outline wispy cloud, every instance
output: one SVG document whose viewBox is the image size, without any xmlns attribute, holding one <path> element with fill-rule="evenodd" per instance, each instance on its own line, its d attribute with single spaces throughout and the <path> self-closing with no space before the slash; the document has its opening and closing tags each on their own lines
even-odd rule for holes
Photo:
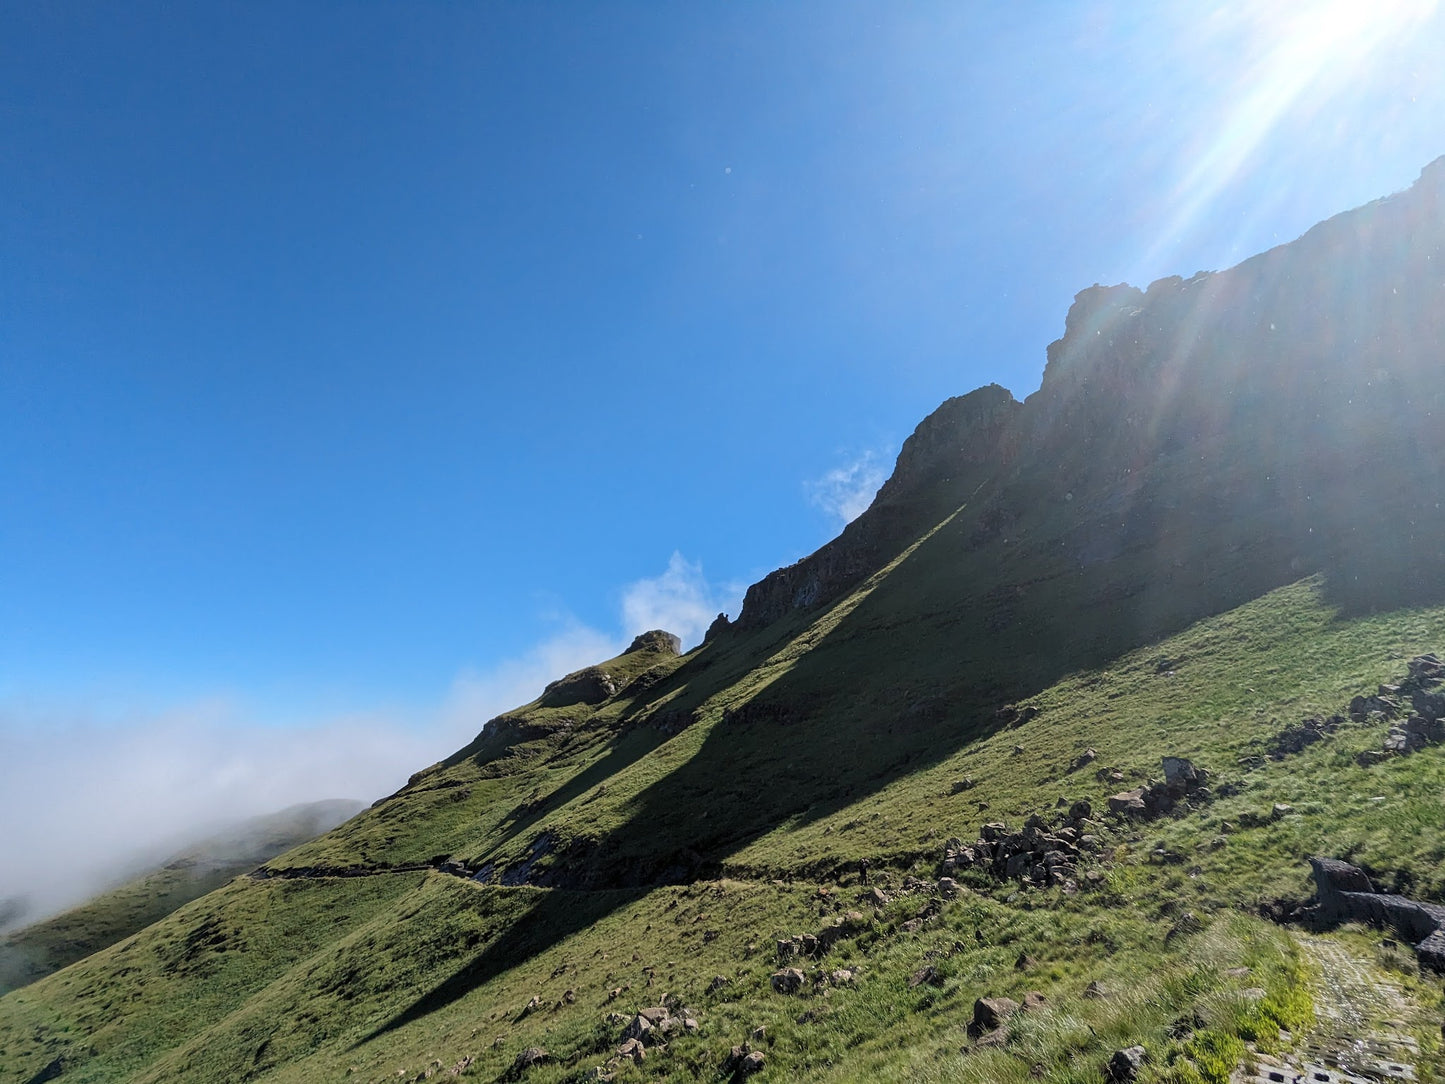
<svg viewBox="0 0 1445 1084">
<path fill-rule="evenodd" d="M 833 468 L 820 477 L 805 484 L 811 503 L 845 525 L 851 522 L 866 510 L 886 478 L 886 454 L 869 450 L 859 454 L 843 465 Z"/>
<path fill-rule="evenodd" d="M 708 582 L 700 565 L 674 552 L 663 573 L 628 584 L 620 593 L 617 629 L 604 632 L 563 614 L 553 635 L 495 663 L 462 670 L 431 707 L 320 719 L 309 725 L 273 726 L 233 699 L 220 698 L 134 712 L 123 719 L 105 718 L 85 706 L 0 699 L 0 862 L 0 900 L 27 897 L 33 918 L 79 902 L 124 877 L 236 821 L 302 802 L 336 797 L 372 800 L 398 788 L 412 774 L 468 743 L 490 718 L 534 699 L 550 680 L 620 653 L 635 633 L 665 627 L 693 646 L 720 609 L 736 613 L 741 588 Z"/>
<path fill-rule="evenodd" d="M 249 718 L 234 704 L 213 701 L 180 705 L 119 723 L 98 721 L 83 710 L 48 709 L 44 726 L 35 726 L 14 708 L 0 707 L 0 817 L 8 827 L 0 836 L 0 898 L 23 897 L 39 915 L 87 898 L 141 865 L 152 863 L 240 819 L 278 810 L 294 803 L 334 797 L 376 797 L 405 781 L 404 765 L 422 766 L 430 751 L 428 736 L 390 718 L 357 716 L 327 720 L 310 727 L 281 729 Z"/>
<path fill-rule="evenodd" d="M 468 668 L 454 679 L 441 712 L 440 727 L 446 748 L 440 756 L 473 738 L 485 722 L 506 711 L 534 700 L 549 682 L 563 675 L 616 655 L 626 646 L 622 637 L 601 632 L 569 617 L 559 632 L 517 656 L 481 669 Z M 416 764 L 412 770 L 426 765 Z"/>
<path fill-rule="evenodd" d="M 743 590 L 737 585 L 713 585 L 704 577 L 701 564 L 688 562 L 680 553 L 674 552 L 665 571 L 660 576 L 638 580 L 625 589 L 622 596 L 622 620 L 624 631 L 629 637 L 644 631 L 661 628 L 679 635 L 687 648 L 700 641 L 708 626 L 721 611 L 737 614 Z"/>
</svg>

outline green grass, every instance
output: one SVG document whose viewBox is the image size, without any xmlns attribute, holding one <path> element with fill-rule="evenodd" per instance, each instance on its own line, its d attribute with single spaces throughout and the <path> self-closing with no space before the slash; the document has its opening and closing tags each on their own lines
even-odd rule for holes
<svg viewBox="0 0 1445 1084">
<path fill-rule="evenodd" d="M 192 845 L 159 867 L 142 873 L 76 907 L 18 929 L 0 939 L 0 994 L 24 986 L 148 927 L 185 904 L 221 887 L 233 878 L 325 831 L 358 810 L 359 802 L 327 801 L 300 805 L 242 822 L 213 837 Z"/>
<path fill-rule="evenodd" d="M 1341 708 L 1353 694 L 1402 673 L 1404 658 L 1445 641 L 1445 611 L 1431 609 L 1343 620 L 1306 581 L 1090 669 L 1065 674 L 1028 698 L 1040 713 L 1019 729 L 993 730 L 992 714 L 928 710 L 920 723 L 893 715 L 894 745 L 867 708 L 836 697 L 821 718 L 749 715 L 742 708 L 792 680 L 791 697 L 836 673 L 823 656 L 896 568 L 862 587 L 844 609 L 741 643 L 709 645 L 641 695 L 581 708 L 527 708 L 544 722 L 521 741 L 479 743 L 349 824 L 270 863 L 274 868 L 372 866 L 374 876 L 238 880 L 140 933 L 0 1001 L 0 1080 L 25 1083 L 60 1057 L 65 1081 L 404 1080 L 472 1058 L 466 1079 L 496 1080 L 525 1046 L 543 1045 L 554 1059 L 527 1074 L 538 1083 L 577 1080 L 612 1053 L 622 1030 L 607 1019 L 674 994 L 697 1013 L 703 1027 L 617 1079 L 715 1079 L 729 1049 L 763 1026 L 769 1079 L 1099 1081 L 1111 1050 L 1142 1042 L 1154 1081 L 1217 1081 L 1247 1041 L 1264 1050 L 1309 1026 L 1309 975 L 1289 934 L 1251 915 L 1259 901 L 1307 894 L 1305 856 L 1325 851 L 1414 877 L 1417 893 L 1438 896 L 1444 750 L 1361 769 L 1352 753 L 1381 740 L 1380 728 L 1352 727 L 1286 761 L 1241 766 L 1283 724 Z M 1105 824 L 1104 883 L 1073 896 L 967 876 L 968 891 L 913 933 L 904 929 L 929 896 L 905 893 L 875 912 L 855 871 L 860 856 L 874 861 L 870 882 L 897 894 L 906 876 L 936 877 L 943 840 L 1083 797 L 1097 803 L 1116 787 L 1066 765 L 1086 745 L 1133 780 L 1156 774 L 1161 754 L 1189 755 L 1238 793 L 1152 825 Z M 857 908 L 867 921 L 808 968 L 857 968 L 855 984 L 785 998 L 769 989 L 776 939 L 811 931 Z M 483 886 L 438 873 L 385 873 L 384 868 L 451 854 L 506 870 L 544 833 L 556 843 L 536 868 L 578 875 L 576 888 Z M 1046 1010 L 1013 1018 L 1004 1047 L 963 1054 L 974 998 L 1046 994 Z M 901 653 L 887 665 L 897 703 L 916 703 L 934 663 Z M 1205 918 L 1205 932 L 1165 942 L 1165 934 L 1184 910 Z M 590 887 L 586 878 L 609 861 L 640 875 Z M 1246 826 L 1278 800 L 1297 811 L 1277 824 Z M 667 711 L 696 720 L 674 734 L 653 725 Z M 644 883 L 668 862 L 685 874 L 677 884 Z M 909 987 L 909 977 L 931 963 L 942 984 Z M 1158 844 L 1186 857 L 1176 865 L 1154 859 Z M 758 793 L 759 782 L 788 790 L 789 800 Z M 1110 993 L 1099 1001 L 1082 996 L 1091 980 Z M 1266 988 L 1263 1001 L 1243 998 L 1244 986 Z M 850 765 L 877 742 L 867 770 Z M 954 794 L 963 774 L 977 785 Z"/>
</svg>

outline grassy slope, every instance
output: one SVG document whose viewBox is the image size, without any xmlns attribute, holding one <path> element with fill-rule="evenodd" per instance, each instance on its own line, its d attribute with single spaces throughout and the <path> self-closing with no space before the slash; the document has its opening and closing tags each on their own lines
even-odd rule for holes
<svg viewBox="0 0 1445 1084">
<path fill-rule="evenodd" d="M 1051 1080 L 1096 1080 L 1108 1049 L 1142 1040 L 1178 1081 L 1244 1034 L 1271 1037 L 1273 1025 L 1238 994 L 1243 985 L 1268 986 L 1274 1017 L 1298 1025 L 1305 971 L 1286 935 L 1245 913 L 1256 900 L 1306 893 L 1303 857 L 1323 850 L 1414 875 L 1421 893 L 1438 897 L 1445 755 L 1435 750 L 1366 769 L 1351 754 L 1381 741 L 1379 728 L 1353 727 L 1297 756 L 1248 771 L 1236 764 L 1286 722 L 1339 708 L 1355 693 L 1402 673 L 1404 657 L 1445 642 L 1445 610 L 1430 609 L 1343 620 L 1304 582 L 1052 684 L 1032 696 L 1041 713 L 1020 728 L 991 732 L 977 722 L 931 719 L 924 733 L 959 724 L 958 740 L 859 786 L 860 794 L 759 831 L 748 786 L 752 758 L 805 756 L 844 776 L 863 738 L 830 749 L 790 748 L 790 730 L 814 741 L 806 723 L 721 716 L 787 675 L 867 601 L 856 597 L 779 645 L 708 645 L 717 657 L 690 680 L 707 686 L 697 723 L 673 737 L 628 719 L 638 706 L 624 697 L 598 711 L 542 708 L 536 717 L 573 722 L 509 749 L 478 750 L 419 779 L 409 791 L 274 866 L 400 862 L 452 852 L 471 861 L 528 854 L 536 835 L 605 841 L 641 857 L 644 822 L 660 850 L 718 820 L 714 880 L 593 891 L 476 885 L 438 872 L 235 883 L 105 952 L 0 1001 L 0 1080 L 28 1082 L 59 1057 L 64 1080 L 238 1080 L 396 1079 L 476 1057 L 467 1075 L 494 1080 L 525 1045 L 544 1045 L 558 1061 L 528 1074 L 539 1082 L 572 1079 L 604 1060 L 619 1038 L 604 1017 L 678 993 L 698 1014 L 704 1027 L 623 1076 L 709 1076 L 756 1025 L 767 1025 L 770 1075 L 777 1078 L 1025 1080 L 1036 1063 Z M 1147 778 L 1165 752 L 1191 756 L 1241 792 L 1181 818 L 1105 831 L 1114 850 L 1103 886 L 1071 896 L 972 879 L 970 891 L 917 933 L 900 930 L 927 897 L 903 895 L 875 914 L 850 864 L 866 855 L 895 890 L 909 872 L 934 877 L 942 840 L 1083 796 L 1097 801 L 1116 787 L 1065 767 L 1086 744 L 1132 778 Z M 835 946 L 825 966 L 859 966 L 857 985 L 793 999 L 769 991 L 773 942 L 863 905 L 866 926 Z M 997 1053 L 958 1055 L 974 997 L 1029 989 L 1050 995 L 1051 1011 L 1016 1021 L 1014 1042 Z M 733 801 L 667 811 L 668 781 L 689 771 L 720 740 L 735 746 Z M 1164 945 L 1164 934 L 1184 909 L 1206 918 L 1207 932 Z M 1297 812 L 1275 825 L 1220 832 L 1281 800 Z M 1206 1023 L 1193 1041 L 1169 1038 L 1169 1023 L 1194 1012 Z M 907 978 L 932 957 L 943 984 L 908 988 Z M 1430 1069 L 1439 1033 L 1425 1017 L 1417 1022 Z M 1116 994 L 1103 1002 L 1080 997 L 1091 978 Z M 1161 865 L 1150 856 L 1161 842 L 1188 861 Z M 667 704 L 687 700 L 688 686 L 661 686 Z M 977 786 L 955 795 L 951 783 L 967 774 Z M 1160 655 L 1176 660 L 1172 677 L 1159 672 Z M 718 993 L 706 992 L 715 974 L 731 979 Z M 1015 971 L 1021 952 L 1038 963 Z"/>
<path fill-rule="evenodd" d="M 147 927 L 187 903 L 209 893 L 243 873 L 336 825 L 359 809 L 359 803 L 339 800 L 304 804 L 247 821 L 170 859 L 164 866 L 146 872 L 67 911 L 16 930 L 0 940 L 0 994 L 33 982 Z"/>
</svg>

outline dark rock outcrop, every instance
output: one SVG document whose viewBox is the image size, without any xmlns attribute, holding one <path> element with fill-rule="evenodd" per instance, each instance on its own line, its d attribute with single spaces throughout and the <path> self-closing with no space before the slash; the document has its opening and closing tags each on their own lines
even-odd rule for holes
<svg viewBox="0 0 1445 1084">
<path fill-rule="evenodd" d="M 1445 535 L 1445 511 L 1434 498 L 1441 465 L 1438 419 L 1445 415 L 1445 383 L 1437 379 L 1445 341 L 1445 163 L 1429 165 L 1410 189 L 1334 217 L 1292 241 L 1223 271 L 1160 279 L 1147 288 L 1095 285 L 1077 293 L 1061 338 L 1049 346 L 1041 387 L 1022 404 L 992 385 L 945 403 L 904 443 L 895 470 L 868 510 L 823 549 L 750 587 L 737 625 L 751 629 L 836 599 L 966 502 L 958 540 L 962 553 L 993 545 L 1099 572 L 1086 588 L 1102 605 L 1126 602 L 1131 615 L 1171 611 L 1170 628 L 1314 573 L 1325 573 L 1342 603 L 1381 607 L 1445 591 L 1439 539 Z M 1025 583 L 998 583 L 984 601 L 992 628 L 1010 628 Z"/>
<path fill-rule="evenodd" d="M 1082 855 L 1097 848 L 1097 838 L 1089 832 L 1091 808 L 1087 802 L 1076 802 L 1070 808 L 1067 815 L 1054 826 L 1038 815 L 1030 817 L 1021 830 L 1011 832 L 1003 822 L 982 825 L 978 840 L 965 846 L 956 838 L 945 843 L 942 867 L 946 874 L 974 868 L 985 870 L 997 879 L 1019 880 L 1029 885 L 1039 886 L 1056 885 L 1071 890 L 1077 887 L 1078 867 Z"/>
<path fill-rule="evenodd" d="M 1357 867 L 1336 859 L 1313 857 L 1310 861 L 1316 892 L 1315 902 L 1305 912 L 1305 917 L 1317 926 L 1328 927 L 1352 920 L 1393 929 L 1414 945 L 1421 966 L 1439 972 L 1445 972 L 1445 907 L 1411 900 L 1403 896 L 1376 892 L 1367 875 Z"/>
<path fill-rule="evenodd" d="M 659 629 L 645 632 L 637 635 L 627 649 L 627 654 L 642 651 L 672 656 L 681 654 L 682 642 L 680 637 L 664 630 Z"/>
<path fill-rule="evenodd" d="M 1142 787 L 1116 794 L 1108 798 L 1107 803 L 1111 812 L 1127 817 L 1147 819 L 1164 815 L 1186 800 L 1200 802 L 1208 800 L 1210 794 L 1204 784 L 1209 774 L 1186 759 L 1167 756 L 1161 761 L 1165 777 L 1163 781 L 1153 781 Z"/>
<path fill-rule="evenodd" d="M 1012 458 L 1017 417 L 1022 407 L 1005 388 L 991 385 L 946 401 L 917 427 L 900 452 L 892 477 L 882 486 L 869 509 L 846 527 L 840 536 L 808 557 L 772 573 L 748 589 L 736 625 L 740 630 L 762 627 L 792 611 L 809 609 L 833 600 L 893 559 L 904 547 L 962 503 L 984 479 Z"/>
<path fill-rule="evenodd" d="M 598 666 L 592 666 L 565 676 L 547 685 L 540 702 L 546 707 L 564 707 L 579 703 L 595 705 L 615 695 L 619 690 L 618 684 L 610 673 Z"/>
</svg>

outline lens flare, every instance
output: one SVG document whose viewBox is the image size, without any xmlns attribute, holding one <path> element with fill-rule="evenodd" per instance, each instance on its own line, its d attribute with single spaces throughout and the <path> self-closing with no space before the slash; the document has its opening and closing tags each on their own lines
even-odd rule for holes
<svg viewBox="0 0 1445 1084">
<path fill-rule="evenodd" d="M 1210 134 L 1193 149 L 1173 193 L 1172 213 L 1144 265 L 1155 266 L 1161 250 L 1202 222 L 1223 191 L 1248 168 L 1257 151 L 1285 122 L 1323 119 L 1344 108 L 1345 99 L 1398 77 L 1391 64 L 1396 55 L 1412 46 L 1438 13 L 1439 0 L 1318 0 L 1312 3 L 1277 5 L 1231 5 L 1218 9 L 1208 30 L 1244 53 L 1235 59 L 1234 85 L 1219 116 L 1208 127 Z"/>
</svg>

